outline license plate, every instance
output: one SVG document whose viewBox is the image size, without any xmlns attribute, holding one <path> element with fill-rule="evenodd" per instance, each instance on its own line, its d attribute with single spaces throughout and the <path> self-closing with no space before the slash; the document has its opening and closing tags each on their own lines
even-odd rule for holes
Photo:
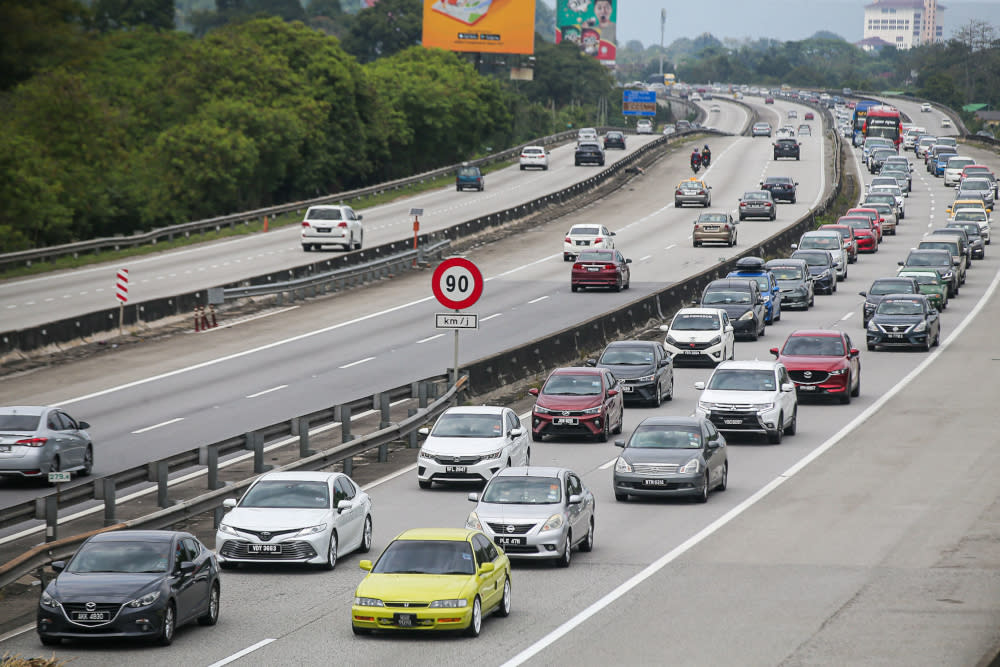
<svg viewBox="0 0 1000 667">
<path fill-rule="evenodd" d="M 248 547 L 248 553 L 254 554 L 257 553 L 261 553 L 282 554 L 282 545 L 278 544 L 250 544 Z"/>
<path fill-rule="evenodd" d="M 398 613 L 394 615 L 394 622 L 399 627 L 414 627 L 416 623 L 416 614 L 402 614 Z"/>
<path fill-rule="evenodd" d="M 802 391 L 814 391 L 816 390 L 816 386 L 812 385 L 802 385 L 797 388 Z"/>
<path fill-rule="evenodd" d="M 12 447 L 9 445 L 0 445 L 0 453 L 8 453 L 12 451 Z"/>
<path fill-rule="evenodd" d="M 106 621 L 110 620 L 110 612 L 72 612 L 72 620 L 79 621 Z"/>
<path fill-rule="evenodd" d="M 696 350 L 683 350 L 682 353 L 686 355 L 700 355 L 701 353 L 700 351 Z"/>
<path fill-rule="evenodd" d="M 725 419 L 722 421 L 726 424 L 733 425 L 738 425 L 743 423 L 743 419 Z"/>
<path fill-rule="evenodd" d="M 578 425 L 578 418 L 556 418 L 552 421 L 557 425 Z"/>
<path fill-rule="evenodd" d="M 662 479 L 646 479 L 642 481 L 644 486 L 665 486 L 667 483 L 667 481 Z"/>
<path fill-rule="evenodd" d="M 890 338 L 896 339 L 900 339 L 904 338 L 904 334 L 900 333 L 891 333 L 886 335 Z"/>
<path fill-rule="evenodd" d="M 624 385 L 623 384 L 622 389 L 624 393 L 631 393 L 635 390 L 632 386 L 628 385 Z"/>
<path fill-rule="evenodd" d="M 579 240 L 575 242 L 577 246 L 586 246 L 590 245 L 590 241 Z"/>
<path fill-rule="evenodd" d="M 467 466 L 446 466 L 445 470 L 448 473 L 467 473 Z"/>
<path fill-rule="evenodd" d="M 705 232 L 718 232 L 719 228 L 716 226 L 707 226 L 703 228 Z"/>
<path fill-rule="evenodd" d="M 513 545 L 526 545 L 527 541 L 525 537 L 496 536 L 494 539 L 494 543 L 501 547 Z"/>
<path fill-rule="evenodd" d="M 329 233 L 331 230 L 331 228 L 316 228 L 316 231 L 320 233 Z"/>
<path fill-rule="evenodd" d="M 601 270 L 600 267 L 593 266 L 589 266 L 588 268 L 587 266 L 587 270 L 591 272 L 597 272 Z"/>
</svg>

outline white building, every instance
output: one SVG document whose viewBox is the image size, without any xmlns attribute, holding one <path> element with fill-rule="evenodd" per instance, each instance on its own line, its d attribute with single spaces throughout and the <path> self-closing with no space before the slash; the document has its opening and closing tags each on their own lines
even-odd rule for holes
<svg viewBox="0 0 1000 667">
<path fill-rule="evenodd" d="M 863 41 L 877 38 L 894 46 L 899 49 L 908 49 L 914 46 L 941 41 L 943 30 L 940 16 L 945 8 L 937 4 L 937 0 L 877 0 L 865 6 Z"/>
</svg>

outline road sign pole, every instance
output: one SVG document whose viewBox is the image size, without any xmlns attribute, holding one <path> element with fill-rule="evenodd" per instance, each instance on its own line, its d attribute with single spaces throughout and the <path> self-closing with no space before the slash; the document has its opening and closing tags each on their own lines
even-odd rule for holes
<svg viewBox="0 0 1000 667">
<path fill-rule="evenodd" d="M 459 375 L 458 365 L 459 353 L 459 333 L 458 329 L 454 329 L 454 359 L 452 384 L 457 383 Z"/>
</svg>

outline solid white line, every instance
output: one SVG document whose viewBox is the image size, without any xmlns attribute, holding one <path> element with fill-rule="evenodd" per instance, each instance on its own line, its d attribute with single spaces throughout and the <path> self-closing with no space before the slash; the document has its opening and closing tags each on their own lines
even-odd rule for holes
<svg viewBox="0 0 1000 667">
<path fill-rule="evenodd" d="M 998 272 L 983 296 L 972 310 L 940 346 L 895 385 L 839 431 L 747 499 L 727 512 L 690 538 L 665 554 L 635 575 L 503 664 L 502 667 L 514 667 L 524 663 L 604 609 L 683 554 L 764 498 L 774 490 L 842 440 L 858 426 L 866 421 L 908 385 L 949 347 L 981 311 L 995 292 L 1000 281 L 1000 272 Z"/>
<path fill-rule="evenodd" d="M 372 360 L 377 357 L 368 357 L 345 365 L 339 366 L 340 369 L 346 369 L 358 365 L 365 363 Z"/>
<path fill-rule="evenodd" d="M 0 636 L 0 644 L 12 638 L 36 628 L 36 623 L 32 622 L 24 626 L 22 626 Z"/>
<path fill-rule="evenodd" d="M 407 466 L 402 469 L 375 480 L 366 485 L 362 486 L 363 490 L 367 491 L 386 482 L 390 481 L 400 476 L 416 469 L 418 465 L 416 462 Z"/>
<path fill-rule="evenodd" d="M 530 302 L 527 303 L 532 304 L 548 299 L 549 298 L 548 294 L 529 301 Z"/>
<path fill-rule="evenodd" d="M 617 461 L 617 457 L 613 459 L 612 459 L 606 463 L 599 466 L 599 470 L 604 470 L 609 468 L 613 466 L 616 462 Z"/>
<path fill-rule="evenodd" d="M 502 316 L 502 313 L 495 313 L 495 314 L 485 317 L 480 320 L 480 322 L 483 322 Z"/>
<path fill-rule="evenodd" d="M 637 261 L 645 261 L 651 258 L 651 255 L 647 255 L 647 256 L 642 257 Z"/>
<path fill-rule="evenodd" d="M 420 344 L 428 342 L 446 335 L 443 333 L 438 334 L 434 335 L 417 341 L 417 344 Z"/>
<path fill-rule="evenodd" d="M 255 651 L 277 640 L 273 638 L 269 638 L 261 641 L 228 657 L 209 665 L 209 667 L 220 667 L 231 663 L 246 655 Z"/>
<path fill-rule="evenodd" d="M 664 248 L 666 250 L 670 250 L 678 246 L 676 245 L 678 244 L 672 244 Z M 692 237 L 688 237 L 689 239 Z"/>
<path fill-rule="evenodd" d="M 851 318 L 855 313 L 854 311 L 848 313 L 841 318 L 840 317 L 840 321 L 845 321 Z"/>
<path fill-rule="evenodd" d="M 176 418 L 134 431 L 130 432 L 133 434 L 139 434 L 143 433 L 184 420 L 184 418 Z"/>
<path fill-rule="evenodd" d="M 282 385 L 267 389 L 244 397 L 248 399 L 254 398 L 276 391 L 283 389 L 288 387 L 287 383 Z"/>
<path fill-rule="evenodd" d="M 232 327 L 237 325 L 280 314 L 292 310 L 297 309 L 301 306 L 291 306 L 279 310 L 244 318 L 231 322 L 223 324 L 220 324 L 216 327 L 206 330 L 205 333 Z"/>
</svg>

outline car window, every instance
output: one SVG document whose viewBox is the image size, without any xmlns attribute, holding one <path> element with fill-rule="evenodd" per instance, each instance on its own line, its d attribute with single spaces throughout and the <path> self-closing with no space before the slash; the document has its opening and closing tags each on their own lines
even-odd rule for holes
<svg viewBox="0 0 1000 667">
<path fill-rule="evenodd" d="M 720 369 L 713 374 L 708 385 L 708 389 L 738 391 L 772 391 L 776 390 L 775 381 L 775 375 L 772 370 L 742 369 Z"/>
<path fill-rule="evenodd" d="M 518 428 L 520 427 L 520 423 L 516 416 L 515 416 L 513 412 L 509 411 L 506 414 L 506 419 L 508 430 Z"/>
<path fill-rule="evenodd" d="M 780 366 L 779 373 L 779 380 L 780 384 L 786 384 L 791 382 L 791 381 L 786 368 Z"/>
<path fill-rule="evenodd" d="M 494 544 L 487 539 L 485 548 L 486 556 L 491 562 L 495 562 L 499 556 L 499 553 Z"/>
<path fill-rule="evenodd" d="M 48 429 L 54 431 L 58 431 L 63 430 L 63 426 L 61 421 L 56 411 L 53 411 L 48 414 L 46 423 Z"/>
<path fill-rule="evenodd" d="M 609 372 L 606 371 L 604 374 L 604 379 L 606 388 L 610 389 L 614 388 L 617 382 L 613 375 Z"/>
<path fill-rule="evenodd" d="M 345 498 L 349 500 L 353 499 L 356 495 L 357 490 L 352 482 L 344 477 L 340 477 L 335 481 L 335 486 L 339 486 Z"/>
<path fill-rule="evenodd" d="M 265 480 L 258 482 L 250 489 L 239 503 L 239 507 L 278 508 L 298 508 L 321 509 L 330 508 L 330 496 L 328 484 L 324 481 L 276 480 Z"/>
<path fill-rule="evenodd" d="M 183 546 L 186 553 L 185 560 L 195 562 L 199 557 L 201 553 L 201 546 L 192 538 L 183 538 Z"/>
<path fill-rule="evenodd" d="M 492 561 L 487 548 L 488 542 L 485 538 L 478 534 L 472 536 L 472 544 L 478 566 L 479 566 Z"/>
<path fill-rule="evenodd" d="M 567 476 L 569 490 L 572 495 L 582 495 L 582 485 L 578 477 L 572 473 Z"/>
</svg>

